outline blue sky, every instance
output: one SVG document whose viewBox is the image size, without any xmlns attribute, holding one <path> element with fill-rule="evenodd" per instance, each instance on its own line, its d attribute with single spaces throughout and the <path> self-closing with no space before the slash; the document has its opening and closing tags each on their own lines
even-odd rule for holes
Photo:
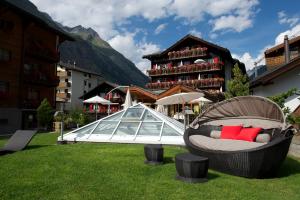
<svg viewBox="0 0 300 200">
<path fill-rule="evenodd" d="M 141 58 L 143 54 L 151 53 L 167 48 L 186 34 L 191 33 L 204 39 L 222 46 L 229 49 L 234 57 L 238 58 L 245 63 L 248 69 L 253 68 L 253 62 L 257 60 L 262 56 L 265 49 L 281 42 L 284 34 L 288 34 L 289 36 L 300 35 L 300 1 L 294 0 L 277 1 L 273 0 L 217 0 L 213 1 L 207 0 L 87 0 L 83 1 L 77 0 L 31 0 L 40 10 L 45 11 L 51 15 L 55 20 L 68 26 L 72 26 L 81 25 L 85 27 L 90 27 L 97 31 L 101 37 L 110 43 L 112 47 L 119 51 L 132 61 L 143 71 L 150 67 L 149 62 Z"/>
</svg>

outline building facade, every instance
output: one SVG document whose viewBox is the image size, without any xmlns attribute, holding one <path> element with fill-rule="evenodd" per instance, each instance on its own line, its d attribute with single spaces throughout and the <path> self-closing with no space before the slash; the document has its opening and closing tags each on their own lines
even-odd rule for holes
<svg viewBox="0 0 300 200">
<path fill-rule="evenodd" d="M 36 110 L 42 100 L 45 98 L 50 102 L 51 106 L 55 107 L 55 101 L 56 87 L 59 81 L 56 75 L 56 64 L 59 60 L 59 55 L 58 46 L 65 40 L 71 40 L 73 39 L 69 36 L 41 13 L 29 1 L 8 1 L 4 0 L 0 2 L 0 97 L 0 134 L 10 134 L 17 129 L 32 129 L 37 127 Z"/>
<path fill-rule="evenodd" d="M 162 52 L 143 56 L 143 58 L 149 59 L 151 62 L 151 69 L 147 71 L 152 81 L 146 85 L 146 88 L 150 90 L 166 90 L 176 85 L 184 85 L 193 88 L 208 91 L 211 93 L 223 93 L 226 89 L 226 81 L 232 78 L 232 69 L 234 65 L 238 61 L 233 59 L 229 50 L 191 35 L 187 35 L 166 50 Z M 238 63 L 244 74 L 245 72 L 245 67 L 243 63 Z"/>
<path fill-rule="evenodd" d="M 57 68 L 57 75 L 59 78 L 59 84 L 57 88 L 56 99 L 56 107 L 59 111 L 63 103 L 64 110 L 70 110 L 73 108 L 83 108 L 83 103 L 81 98 L 79 97 L 83 96 L 90 91 L 96 87 L 102 80 L 103 82 L 103 77 L 99 74 L 79 67 L 75 64 L 71 64 L 60 62 Z"/>
<path fill-rule="evenodd" d="M 293 88 L 300 90 L 300 36 L 294 38 L 290 40 L 285 36 L 283 43 L 280 44 L 269 49 L 265 52 L 266 65 L 267 71 L 254 79 L 250 83 L 250 87 L 252 95 L 265 96 L 263 97 L 273 96 L 287 91 Z M 300 104 L 299 95 L 296 94 L 286 99 L 285 105 L 293 112 L 298 108 Z"/>
</svg>

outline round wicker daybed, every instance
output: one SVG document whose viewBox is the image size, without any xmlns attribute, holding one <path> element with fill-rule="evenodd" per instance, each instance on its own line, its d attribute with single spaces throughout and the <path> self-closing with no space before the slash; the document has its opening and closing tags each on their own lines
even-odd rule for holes
<svg viewBox="0 0 300 200">
<path fill-rule="evenodd" d="M 242 97 L 237 97 L 214 104 L 196 118 L 192 125 L 193 128 L 189 128 L 185 131 L 184 138 L 188 150 L 192 153 L 209 158 L 209 167 L 222 172 L 234 175 L 252 178 L 265 178 L 274 176 L 285 159 L 293 136 L 293 132 L 291 128 L 287 128 L 283 112 L 278 105 L 266 98 L 255 96 L 244 96 Z M 195 144 L 191 139 L 194 136 L 204 137 L 202 136 L 210 137 L 211 130 L 221 129 L 221 125 L 241 125 L 245 127 L 259 127 L 263 128 L 265 132 L 270 133 L 272 140 L 254 148 L 238 150 L 219 150 L 204 148 Z"/>
</svg>

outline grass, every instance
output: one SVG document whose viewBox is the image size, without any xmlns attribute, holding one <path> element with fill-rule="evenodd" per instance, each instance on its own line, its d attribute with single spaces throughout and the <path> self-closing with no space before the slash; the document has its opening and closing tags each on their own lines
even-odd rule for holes
<svg viewBox="0 0 300 200">
<path fill-rule="evenodd" d="M 299 185 L 300 181 L 300 161 L 294 158 L 288 157 L 281 168 L 278 178 L 261 180 L 236 177 L 209 170 L 209 182 L 200 184 L 190 184 L 178 181 L 174 179 L 176 172 L 172 159 L 177 153 L 187 151 L 182 148 L 169 146 L 165 147 L 165 156 L 167 163 L 161 166 L 149 166 L 144 164 L 143 145 L 81 143 L 65 145 L 55 145 L 58 134 L 47 133 L 37 135 L 26 150 L 5 156 L 0 156 L 0 199 L 124 199 L 300 199 Z M 0 147 L 4 144 L 6 140 L 0 140 Z"/>
</svg>

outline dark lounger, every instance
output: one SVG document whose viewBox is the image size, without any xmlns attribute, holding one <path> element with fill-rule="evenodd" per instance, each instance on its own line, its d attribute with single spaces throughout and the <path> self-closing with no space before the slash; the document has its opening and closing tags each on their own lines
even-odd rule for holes
<svg viewBox="0 0 300 200">
<path fill-rule="evenodd" d="M 7 142 L 4 147 L 0 149 L 0 155 L 4 155 L 5 154 L 23 150 L 30 142 L 37 131 L 35 130 L 17 130 L 10 138 Z"/>
<path fill-rule="evenodd" d="M 283 112 L 282 111 L 277 104 L 263 97 L 251 96 L 245 96 L 243 97 L 237 97 L 214 104 L 198 117 L 193 123 L 194 128 L 190 128 L 185 131 L 184 138 L 187 148 L 191 153 L 209 158 L 209 167 L 216 170 L 230 174 L 240 176 L 252 178 L 259 178 L 274 177 L 287 155 L 291 141 L 293 137 L 293 131 L 286 125 Z M 192 135 L 200 135 L 210 137 L 210 131 L 217 127 L 218 129 L 222 125 L 239 125 L 241 124 L 245 127 L 260 127 L 272 133 L 272 137 L 271 141 L 259 147 L 250 149 L 231 151 L 209 149 L 198 146 L 192 143 L 190 139 Z"/>
</svg>

